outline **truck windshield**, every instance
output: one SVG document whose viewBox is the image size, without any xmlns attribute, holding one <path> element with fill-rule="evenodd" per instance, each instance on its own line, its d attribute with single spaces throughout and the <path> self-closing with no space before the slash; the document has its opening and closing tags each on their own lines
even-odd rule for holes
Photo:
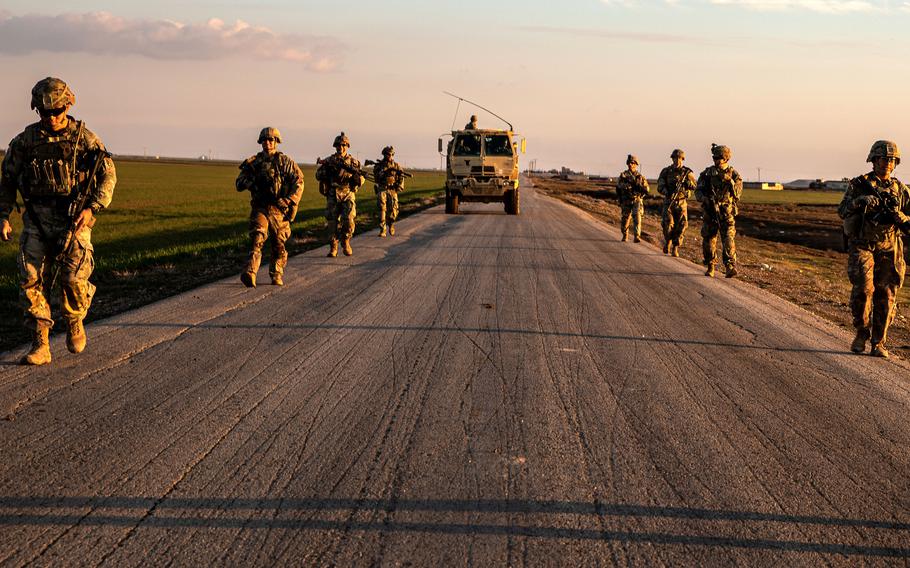
<svg viewBox="0 0 910 568">
<path fill-rule="evenodd" d="M 480 156 L 481 152 L 481 141 L 479 135 L 459 135 L 455 142 L 453 156 Z"/>
<path fill-rule="evenodd" d="M 484 137 L 485 151 L 485 155 L 490 156 L 507 156 L 511 157 L 513 154 L 513 149 L 509 137 L 506 135 L 488 135 Z"/>
</svg>

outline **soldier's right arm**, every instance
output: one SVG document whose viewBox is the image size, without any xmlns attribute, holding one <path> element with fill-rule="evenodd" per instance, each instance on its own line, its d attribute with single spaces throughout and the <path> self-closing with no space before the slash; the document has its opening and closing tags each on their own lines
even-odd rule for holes
<svg viewBox="0 0 910 568">
<path fill-rule="evenodd" d="M 839 205 L 838 210 L 838 215 L 843 219 L 844 219 L 852 214 L 864 205 L 857 203 L 857 198 L 861 196 L 859 191 L 861 178 L 855 178 L 850 181 Z"/>
<path fill-rule="evenodd" d="M 18 136 L 11 141 L 8 149 L 0 166 L 0 220 L 8 220 L 11 213 L 16 204 L 17 194 L 19 183 L 19 179 L 25 159 L 21 138 Z"/>
<path fill-rule="evenodd" d="M 709 183 L 709 169 L 706 169 L 700 174 L 696 183 L 696 187 L 695 196 L 698 201 L 704 202 L 706 198 L 706 190 Z"/>
<path fill-rule="evenodd" d="M 253 162 L 254 158 L 250 157 L 240 164 L 240 172 L 237 177 L 235 183 L 236 190 L 240 192 L 248 190 L 252 188 L 255 176 L 255 172 L 253 170 Z"/>
<path fill-rule="evenodd" d="M 658 194 L 663 195 L 667 195 L 668 191 L 668 184 L 667 182 L 668 170 L 666 167 L 662 169 L 658 178 L 657 189 Z"/>
</svg>

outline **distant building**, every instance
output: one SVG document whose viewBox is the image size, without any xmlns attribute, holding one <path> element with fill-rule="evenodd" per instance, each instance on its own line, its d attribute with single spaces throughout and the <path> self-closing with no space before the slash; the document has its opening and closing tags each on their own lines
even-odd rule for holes
<svg viewBox="0 0 910 568">
<path fill-rule="evenodd" d="M 846 191 L 849 185 L 849 180 L 825 180 L 825 189 L 836 191 Z"/>
<path fill-rule="evenodd" d="M 745 189 L 768 190 L 776 191 L 777 190 L 783 190 L 784 186 L 778 182 L 744 182 L 743 186 Z"/>
<path fill-rule="evenodd" d="M 825 182 L 820 179 L 800 179 L 799 180 L 795 180 L 783 184 L 784 189 L 793 190 L 825 189 Z"/>
</svg>

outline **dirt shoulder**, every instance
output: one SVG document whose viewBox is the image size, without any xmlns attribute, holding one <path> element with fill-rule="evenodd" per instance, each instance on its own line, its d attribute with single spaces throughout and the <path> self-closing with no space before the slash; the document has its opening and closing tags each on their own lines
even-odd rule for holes
<svg viewBox="0 0 910 568">
<path fill-rule="evenodd" d="M 848 303 L 850 288 L 846 273 L 847 256 L 842 250 L 840 222 L 834 206 L 771 205 L 741 204 L 737 224 L 737 247 L 739 278 L 796 304 L 852 332 L 852 323 Z M 537 189 L 582 209 L 613 225 L 619 225 L 620 213 L 614 189 L 606 184 L 540 179 L 533 179 Z M 894 353 L 910 359 L 910 324 L 904 308 L 909 298 L 905 288 L 900 291 L 897 313 L 889 332 L 888 347 Z M 702 216 L 700 205 L 694 201 L 689 201 L 689 225 L 679 256 L 700 265 L 702 261 L 700 229 Z M 652 197 L 646 201 L 641 238 L 659 248 L 663 243 L 660 221 L 660 198 Z"/>
</svg>

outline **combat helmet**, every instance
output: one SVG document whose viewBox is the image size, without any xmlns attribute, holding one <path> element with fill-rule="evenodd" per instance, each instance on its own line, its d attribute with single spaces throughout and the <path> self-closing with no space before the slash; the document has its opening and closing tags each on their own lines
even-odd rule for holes
<svg viewBox="0 0 910 568">
<path fill-rule="evenodd" d="M 637 165 L 640 165 L 638 160 L 636 156 L 629 154 L 627 157 L 626 164 L 628 165 L 633 163 Z"/>
<path fill-rule="evenodd" d="M 390 157 L 394 155 L 395 151 L 393 146 L 387 146 L 382 149 L 382 155 Z"/>
<path fill-rule="evenodd" d="M 266 127 L 261 130 L 257 143 L 261 144 L 265 140 L 269 138 L 275 139 L 276 143 L 282 143 L 281 135 L 280 131 L 276 128 L 272 127 Z"/>
<path fill-rule="evenodd" d="M 887 140 L 877 140 L 872 146 L 866 161 L 871 163 L 876 158 L 885 157 L 887 158 L 894 157 L 896 165 L 900 163 L 900 150 L 895 142 Z"/>
<path fill-rule="evenodd" d="M 670 154 L 671 159 L 675 159 L 678 157 L 684 159 L 685 159 L 685 152 L 681 149 L 677 149 L 672 150 L 671 156 Z"/>
<path fill-rule="evenodd" d="M 58 78 L 48 77 L 36 83 L 31 92 L 31 109 L 36 110 L 43 110 L 58 109 L 75 104 L 75 96 L 73 92 L 64 81 Z"/>
<path fill-rule="evenodd" d="M 337 147 L 344 146 L 350 147 L 350 141 L 346 135 L 343 131 L 337 136 L 336 136 L 333 142 L 333 147 Z"/>
<path fill-rule="evenodd" d="M 714 144 L 712 142 L 711 149 L 712 156 L 715 160 L 719 158 L 729 162 L 732 155 L 731 149 L 727 146 Z"/>
</svg>

